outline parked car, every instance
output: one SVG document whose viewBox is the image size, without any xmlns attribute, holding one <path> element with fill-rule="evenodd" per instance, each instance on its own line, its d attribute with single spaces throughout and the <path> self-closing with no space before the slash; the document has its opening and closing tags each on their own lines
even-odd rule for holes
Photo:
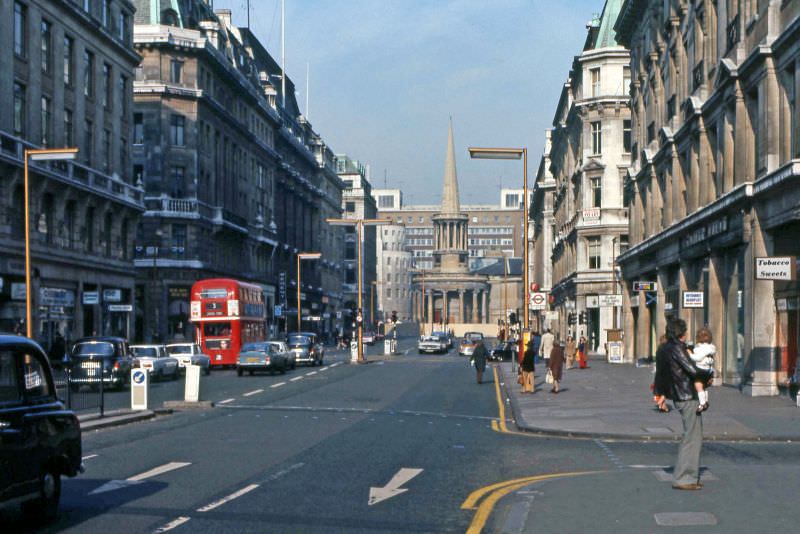
<svg viewBox="0 0 800 534">
<path fill-rule="evenodd" d="M 134 359 L 133 366 L 142 368 L 147 370 L 153 380 L 160 380 L 168 377 L 173 380 L 178 379 L 179 367 L 177 358 L 170 356 L 163 345 L 131 345 L 130 349 Z"/>
<path fill-rule="evenodd" d="M 102 383 L 110 388 L 122 388 L 130 382 L 130 372 L 133 361 L 127 342 L 124 338 L 116 337 L 88 337 L 77 340 L 70 351 L 69 376 L 70 387 L 75 391 L 83 385 L 98 386 Z"/>
<path fill-rule="evenodd" d="M 443 338 L 446 341 L 448 349 L 452 348 L 454 343 L 453 341 L 453 337 L 449 332 L 439 331 L 437 332 L 433 332 L 432 335 L 439 336 Z"/>
<path fill-rule="evenodd" d="M 483 339 L 483 334 L 476 332 L 466 332 L 459 345 L 459 355 L 468 356 L 472 356 L 473 353 L 478 341 Z"/>
<path fill-rule="evenodd" d="M 38 518 L 50 519 L 57 513 L 60 497 L 62 476 L 74 477 L 83 470 L 80 425 L 74 413 L 68 410 L 56 396 L 52 372 L 45 353 L 36 342 L 20 336 L 0 335 L 0 507 L 7 508 L 21 504 Z"/>
<path fill-rule="evenodd" d="M 420 338 L 418 345 L 418 350 L 419 354 L 428 353 L 447 353 L 447 342 L 439 336 L 435 335 L 428 335 Z"/>
<path fill-rule="evenodd" d="M 305 363 L 312 366 L 317 365 L 322 365 L 324 361 L 324 347 L 318 341 L 316 334 L 307 332 L 296 332 L 288 334 L 287 340 L 287 344 L 290 350 L 295 353 L 296 363 Z"/>
<path fill-rule="evenodd" d="M 374 332 L 370 331 L 364 331 L 362 334 L 362 342 L 365 344 L 369 345 L 373 345 L 376 341 L 376 337 Z"/>
<path fill-rule="evenodd" d="M 489 354 L 489 359 L 499 361 L 507 361 L 514 360 L 518 352 L 518 346 L 516 342 L 512 341 L 501 341 L 493 348 L 491 350 Z"/>
<path fill-rule="evenodd" d="M 288 359 L 285 354 L 279 351 L 278 347 L 268 342 L 257 342 L 253 343 L 247 343 L 243 345 L 238 356 L 237 369 L 237 375 L 241 377 L 246 370 L 251 376 L 257 371 L 266 371 L 273 372 L 277 371 L 284 374 L 289 366 Z"/>
<path fill-rule="evenodd" d="M 203 353 L 199 345 L 195 343 L 184 342 L 172 343 L 165 346 L 166 350 L 169 356 L 175 357 L 178 361 L 179 369 L 185 370 L 186 365 L 197 365 L 201 367 L 201 371 L 206 375 L 209 375 L 211 370 L 210 363 L 210 357 Z"/>
<path fill-rule="evenodd" d="M 295 353 L 290 350 L 286 342 L 282 341 L 277 341 L 271 340 L 267 342 L 277 347 L 278 351 L 286 355 L 288 364 L 290 369 L 294 370 L 296 367 L 296 357 Z"/>
</svg>

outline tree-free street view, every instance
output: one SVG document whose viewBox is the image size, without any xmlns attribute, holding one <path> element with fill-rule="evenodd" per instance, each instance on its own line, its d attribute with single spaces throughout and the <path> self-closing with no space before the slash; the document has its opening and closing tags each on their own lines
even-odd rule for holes
<svg viewBox="0 0 800 534">
<path fill-rule="evenodd" d="M 0 497 L 2 532 L 353 532 L 788 532 L 800 525 L 800 412 L 798 350 L 800 335 L 800 113 L 800 0 L 499 0 L 495 2 L 398 0 L 2 0 L 0 6 Z"/>
</svg>

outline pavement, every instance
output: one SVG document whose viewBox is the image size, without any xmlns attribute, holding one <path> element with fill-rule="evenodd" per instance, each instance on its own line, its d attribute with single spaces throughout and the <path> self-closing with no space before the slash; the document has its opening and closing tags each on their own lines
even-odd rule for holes
<svg viewBox="0 0 800 534">
<path fill-rule="evenodd" d="M 680 440 L 682 436 L 682 424 L 679 412 L 673 408 L 669 413 L 661 413 L 655 409 L 649 387 L 653 379 L 653 366 L 636 367 L 630 364 L 611 364 L 599 359 L 590 359 L 588 369 L 565 369 L 560 394 L 550 394 L 551 385 L 545 383 L 545 367 L 543 363 L 537 363 L 534 394 L 521 394 L 516 379 L 515 363 L 503 362 L 500 366 L 506 395 L 511 405 L 516 425 L 521 430 L 544 435 L 627 440 Z M 731 441 L 800 441 L 800 409 L 789 396 L 771 397 L 749 397 L 741 394 L 737 388 L 720 386 L 710 388 L 710 409 L 703 414 L 704 438 L 708 440 Z"/>
<path fill-rule="evenodd" d="M 113 410 L 104 412 L 103 417 L 98 413 L 78 414 L 78 418 L 82 432 L 86 432 L 103 428 L 118 426 L 150 419 L 158 414 L 152 410 Z"/>
</svg>

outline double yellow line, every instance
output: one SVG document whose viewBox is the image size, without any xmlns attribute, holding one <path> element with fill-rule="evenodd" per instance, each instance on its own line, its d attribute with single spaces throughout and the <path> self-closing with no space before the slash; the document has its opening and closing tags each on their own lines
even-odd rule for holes
<svg viewBox="0 0 800 534">
<path fill-rule="evenodd" d="M 477 534 L 481 532 L 498 501 L 510 493 L 537 482 L 552 479 L 585 475 L 597 473 L 597 471 L 590 472 L 573 472 L 546 474 L 513 479 L 486 486 L 471 493 L 461 506 L 461 510 L 476 510 L 466 534 Z M 505 409 L 500 386 L 500 382 L 497 370 L 497 366 L 493 366 L 494 379 L 499 415 L 499 421 L 492 420 L 492 429 L 498 432 L 512 434 L 524 434 L 507 429 Z"/>
<path fill-rule="evenodd" d="M 478 489 L 471 493 L 461 506 L 461 510 L 477 510 L 466 534 L 477 534 L 481 532 L 494 508 L 499 500 L 510 493 L 537 482 L 552 479 L 593 474 L 598 472 L 575 472 L 547 474 L 514 479 L 501 482 Z M 486 498 L 478 505 L 479 501 L 486 496 Z"/>
</svg>

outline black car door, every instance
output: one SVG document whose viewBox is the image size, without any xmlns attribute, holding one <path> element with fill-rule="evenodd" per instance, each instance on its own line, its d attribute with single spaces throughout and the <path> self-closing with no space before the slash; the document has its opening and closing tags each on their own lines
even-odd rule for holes
<svg viewBox="0 0 800 534">
<path fill-rule="evenodd" d="M 21 364 L 22 353 L 13 349 L 0 349 L 0 500 L 5 500 L 26 495 L 35 489 L 37 471 L 33 455 L 34 444 L 31 429 L 27 427 L 25 416 L 28 411 L 24 401 L 23 386 L 23 374 Z"/>
</svg>

